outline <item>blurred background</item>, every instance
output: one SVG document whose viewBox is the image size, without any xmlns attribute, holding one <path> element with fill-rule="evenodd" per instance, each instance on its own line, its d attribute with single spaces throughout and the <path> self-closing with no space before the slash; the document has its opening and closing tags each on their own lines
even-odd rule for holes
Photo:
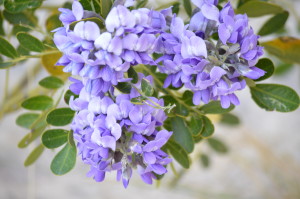
<svg viewBox="0 0 300 199">
<path fill-rule="evenodd" d="M 232 112 L 240 118 L 240 124 L 236 126 L 225 125 L 218 122 L 218 117 L 212 116 L 215 121 L 215 137 L 223 141 L 229 149 L 227 153 L 217 152 L 211 149 L 206 141 L 199 143 L 193 153 L 192 166 L 189 170 L 183 170 L 179 165 L 175 164 L 177 175 L 173 173 L 171 169 L 159 184 L 147 185 L 142 182 L 138 175 L 134 175 L 128 188 L 124 189 L 120 182 L 116 182 L 114 173 L 107 175 L 105 182 L 97 183 L 85 176 L 88 169 L 78 157 L 75 169 L 63 176 L 55 176 L 50 169 L 50 164 L 55 152 L 47 149 L 34 165 L 24 168 L 23 163 L 30 152 L 36 146 L 30 146 L 25 149 L 19 149 L 17 145 L 19 141 L 28 132 L 15 124 L 15 119 L 23 111 L 19 111 L 3 116 L 0 121 L 0 199 L 39 199 L 70 198 L 74 199 L 87 198 L 103 198 L 107 199 L 124 198 L 141 198 L 146 199 L 151 198 L 194 199 L 198 198 L 219 199 L 233 198 L 250 199 L 293 199 L 300 198 L 300 110 L 289 113 L 268 112 L 258 107 L 251 99 L 249 89 L 238 92 L 241 104 Z M 285 84 L 300 93 L 300 65 L 293 65 L 287 70 L 264 81 L 264 83 L 272 83 Z M 9 85 L 12 89 L 15 83 L 20 81 L 25 74 L 30 75 L 35 64 L 35 60 L 11 69 L 9 74 L 11 83 Z M 298 27 L 299 17 L 293 13 L 285 26 L 289 36 L 299 37 Z M 46 71 L 40 71 L 35 79 L 30 79 L 24 89 L 28 90 L 37 85 L 38 81 L 47 75 Z M 270 17 L 251 19 L 250 23 L 256 31 Z M 2 99 L 5 82 L 5 70 L 0 70 L 0 99 Z M 199 158 L 202 153 L 209 156 L 209 166 L 205 167 Z M 294 10 L 300 10 L 300 2 L 295 0 L 288 3 Z M 61 1 L 45 1 L 44 6 L 61 5 Z M 157 7 L 162 1 L 157 0 L 148 2 L 150 7 Z M 46 11 L 41 10 L 38 14 L 42 21 Z M 271 58 L 276 64 L 276 59 Z"/>
</svg>

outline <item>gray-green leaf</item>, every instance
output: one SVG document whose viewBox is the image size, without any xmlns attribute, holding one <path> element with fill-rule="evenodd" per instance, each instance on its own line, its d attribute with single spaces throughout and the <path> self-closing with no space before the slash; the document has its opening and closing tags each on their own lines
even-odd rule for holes
<svg viewBox="0 0 300 199">
<path fill-rule="evenodd" d="M 18 125 L 25 128 L 30 129 L 31 125 L 38 119 L 40 115 L 36 113 L 25 113 L 21 115 L 16 119 L 17 126 Z"/>
<path fill-rule="evenodd" d="M 70 170 L 74 168 L 76 161 L 76 147 L 69 144 L 66 144 L 64 148 L 55 156 L 51 163 L 51 165 L 50 167 L 52 172 L 57 175 L 63 175 L 70 171 Z"/>
<path fill-rule="evenodd" d="M 189 17 L 193 16 L 192 15 L 192 8 L 190 0 L 183 0 L 183 4 L 187 14 L 188 14 Z"/>
<path fill-rule="evenodd" d="M 45 88 L 50 89 L 57 89 L 63 86 L 64 84 L 64 82 L 59 78 L 54 76 L 50 76 L 48 77 L 47 77 L 43 79 L 39 82 L 39 85 Z"/>
<path fill-rule="evenodd" d="M 67 142 L 68 138 L 68 131 L 63 129 L 53 129 L 45 131 L 43 135 L 42 136 L 42 142 L 45 147 L 52 149 L 52 148 L 56 148 L 61 146 L 65 143 Z"/>
<path fill-rule="evenodd" d="M 288 112 L 296 110 L 299 106 L 299 97 L 297 93 L 292 89 L 286 86 L 275 84 L 257 84 L 255 87 L 251 87 L 251 94 L 254 101 L 262 108 L 266 109 L 267 111 L 271 111 L 275 110 L 281 112 Z"/>
<path fill-rule="evenodd" d="M 207 139 L 209 146 L 214 150 L 219 153 L 223 154 L 228 152 L 228 148 L 221 140 L 214 138 L 211 138 Z"/>
<path fill-rule="evenodd" d="M 49 97 L 44 95 L 42 95 L 38 96 L 32 97 L 24 101 L 21 105 L 23 108 L 31 110 L 45 110 L 51 108 L 53 105 L 53 99 Z"/>
<path fill-rule="evenodd" d="M 203 129 L 201 133 L 202 138 L 207 138 L 211 136 L 214 132 L 214 126 L 210 120 L 206 116 L 202 116 L 203 123 L 204 125 Z"/>
</svg>

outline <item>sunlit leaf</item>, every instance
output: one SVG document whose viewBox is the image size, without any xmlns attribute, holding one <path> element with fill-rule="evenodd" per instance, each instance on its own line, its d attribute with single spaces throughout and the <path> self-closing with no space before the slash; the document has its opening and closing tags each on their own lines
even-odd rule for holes
<svg viewBox="0 0 300 199">
<path fill-rule="evenodd" d="M 298 94 L 292 89 L 286 86 L 275 84 L 258 84 L 254 87 L 250 87 L 252 97 L 256 104 L 265 109 L 269 111 L 288 112 L 296 110 L 299 106 L 300 100 Z"/>
<path fill-rule="evenodd" d="M 60 52 L 56 52 L 54 53 L 53 53 L 42 56 L 42 63 L 46 70 L 47 70 L 49 74 L 56 76 L 64 75 L 67 74 L 63 72 L 63 70 L 64 66 L 56 66 L 56 62 L 59 60 L 62 55 L 62 53 Z"/>
<path fill-rule="evenodd" d="M 29 155 L 26 159 L 24 163 L 24 167 L 25 165 L 26 167 L 31 165 L 32 164 L 40 157 L 43 152 L 45 148 L 43 145 L 44 144 L 41 144 L 35 148 Z"/>
<path fill-rule="evenodd" d="M 51 15 L 51 16 L 47 18 L 46 23 L 45 25 L 48 32 L 50 32 L 55 29 L 61 26 L 62 24 L 60 20 L 59 19 L 59 14 L 55 14 Z"/>
<path fill-rule="evenodd" d="M 40 96 L 31 97 L 31 98 L 25 100 L 21 105 L 23 108 L 31 110 L 45 110 L 51 108 L 53 105 L 53 99 L 50 97 L 44 95 L 40 95 Z"/>
<path fill-rule="evenodd" d="M 52 172 L 57 175 L 61 175 L 65 174 L 74 168 L 76 161 L 76 147 L 71 145 L 67 143 L 63 149 L 55 156 L 51 163 L 51 167 L 50 167 Z"/>
<path fill-rule="evenodd" d="M 300 63 L 300 55 L 299 57 L 300 51 L 300 39 L 295 38 L 291 37 L 279 37 L 279 38 L 269 41 L 261 43 L 261 45 L 265 47 L 265 51 L 266 50 L 271 54 L 277 57 L 285 62 L 290 63 Z"/>
</svg>

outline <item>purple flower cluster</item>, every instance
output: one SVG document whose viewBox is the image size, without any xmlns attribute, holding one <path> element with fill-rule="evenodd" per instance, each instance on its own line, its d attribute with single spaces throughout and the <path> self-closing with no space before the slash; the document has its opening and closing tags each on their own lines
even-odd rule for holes
<svg viewBox="0 0 300 199">
<path fill-rule="evenodd" d="M 104 22 L 99 15 L 93 12 L 84 10 L 82 6 L 78 1 L 73 1 L 72 10 L 62 8 L 60 17 L 63 27 L 54 30 L 54 43 L 63 54 L 57 64 L 65 66 L 64 71 L 80 77 L 80 80 L 71 78 L 73 82 L 69 89 L 80 97 L 70 99 L 70 107 L 77 112 L 71 126 L 78 149 L 84 163 L 90 165 L 90 171 L 88 175 L 98 181 L 104 181 L 106 172 L 117 171 L 117 180 L 122 179 L 123 185 L 127 187 L 132 174 L 132 170 L 136 168 L 144 182 L 151 184 L 156 175 L 161 175 L 167 172 L 166 166 L 171 160 L 161 148 L 168 140 L 173 133 L 161 128 L 166 117 L 163 109 L 164 103 L 162 99 L 151 97 L 141 96 L 141 80 L 145 79 L 152 83 L 152 77 L 139 74 L 138 82 L 132 86 L 130 93 L 126 94 L 117 94 L 114 89 L 119 83 L 131 81 L 127 73 L 130 68 L 138 64 L 149 65 L 157 65 L 160 72 L 168 75 L 164 82 L 164 87 L 172 86 L 178 88 L 183 86 L 194 93 L 193 104 L 207 103 L 212 100 L 220 100 L 223 108 L 228 108 L 231 104 L 238 105 L 239 101 L 235 92 L 246 87 L 245 78 L 256 79 L 262 76 L 265 72 L 255 66 L 258 59 L 263 53 L 263 48 L 257 45 L 258 36 L 254 34 L 252 29 L 248 24 L 248 19 L 246 15 L 235 15 L 230 3 L 226 4 L 221 11 L 216 7 L 219 0 L 191 0 L 197 6 L 189 24 L 185 25 L 182 19 L 172 14 L 171 9 L 166 9 L 159 12 L 145 8 L 131 10 L 122 5 L 114 5 Z M 132 99 L 141 97 L 143 103 L 137 104 L 131 103 Z M 215 41 L 211 38 L 213 34 L 218 34 L 219 39 Z M 153 53 L 161 55 L 158 59 L 153 60 Z M 131 5 L 133 0 L 124 3 Z"/>
<path fill-rule="evenodd" d="M 207 103 L 212 100 L 220 100 L 223 108 L 228 108 L 231 104 L 238 105 L 239 101 L 234 92 L 245 88 L 246 84 L 244 77 L 252 79 L 256 79 L 264 75 L 264 71 L 254 66 L 257 62 L 258 58 L 263 54 L 263 48 L 257 45 L 258 36 L 254 34 L 252 29 L 248 24 L 248 19 L 246 15 L 235 15 L 230 3 L 226 4 L 223 9 L 219 12 L 216 0 L 193 0 L 192 2 L 198 7 L 196 12 L 192 17 L 189 25 L 184 25 L 181 18 L 174 16 L 169 27 L 170 32 L 165 32 L 161 34 L 155 49 L 157 53 L 164 54 L 155 61 L 159 64 L 159 71 L 168 75 L 164 83 L 165 88 L 171 85 L 175 87 L 180 87 L 183 85 L 194 92 L 193 103 L 198 106 L 202 102 Z M 214 33 L 218 33 L 219 41 L 214 42 L 210 37 Z"/>
<path fill-rule="evenodd" d="M 94 178 L 98 182 L 103 181 L 105 177 L 105 172 L 117 171 L 117 180 L 122 179 L 124 187 L 127 187 L 132 174 L 132 168 L 136 168 L 144 182 L 152 185 L 152 179 L 156 179 L 155 174 L 161 175 L 167 172 L 165 167 L 171 160 L 165 152 L 160 149 L 169 139 L 172 133 L 165 130 L 158 131 L 157 127 L 161 126 L 166 118 L 164 110 L 155 108 L 155 104 L 164 105 L 163 100 L 159 100 L 153 97 L 146 101 L 147 104 L 143 104 L 139 105 L 131 103 L 130 99 L 140 96 L 136 91 L 141 85 L 141 81 L 138 82 L 129 94 L 120 94 L 114 99 L 103 94 L 96 96 L 91 95 L 87 93 L 82 82 L 78 80 L 71 87 L 72 92 L 79 94 L 79 98 L 70 98 L 70 107 L 77 112 L 73 121 L 71 127 L 74 132 L 74 137 L 77 142 L 77 147 L 84 163 L 90 165 L 90 171 L 87 175 Z M 140 80 L 144 77 L 140 73 Z M 150 76 L 144 79 L 151 80 Z"/>
<path fill-rule="evenodd" d="M 160 12 L 155 11 L 144 8 L 130 11 L 126 6 L 118 5 L 112 8 L 105 21 L 105 29 L 101 30 L 97 23 L 93 21 L 82 20 L 93 17 L 101 21 L 98 15 L 89 11 L 84 11 L 82 5 L 77 1 L 73 1 L 72 10 L 60 8 L 61 13 L 60 18 L 64 26 L 55 30 L 54 38 L 54 42 L 59 50 L 64 54 L 57 64 L 65 66 L 64 72 L 69 72 L 73 75 L 83 77 L 87 84 L 87 88 L 92 88 L 94 84 L 99 84 L 103 85 L 99 92 L 106 92 L 110 89 L 112 85 L 117 85 L 118 82 L 129 81 L 124 77 L 124 73 L 133 65 L 140 64 L 155 64 L 150 55 L 153 51 L 157 38 L 157 34 L 166 27 L 165 15 L 169 14 L 167 10 Z"/>
<path fill-rule="evenodd" d="M 120 82 L 127 82 L 132 79 L 126 77 L 124 73 L 132 66 L 138 64 L 156 64 L 150 56 L 157 41 L 157 36 L 166 26 L 165 16 L 169 14 L 169 10 L 158 12 L 143 8 L 131 11 L 124 6 L 118 5 L 112 8 L 105 21 L 105 28 L 101 29 L 96 22 L 84 19 L 94 17 L 100 20 L 101 16 L 89 11 L 85 11 L 79 1 L 73 1 L 72 10 L 66 9 L 60 9 L 61 13 L 60 18 L 64 26 L 55 30 L 54 42 L 63 55 L 57 64 L 64 65 L 64 71 L 76 76 L 80 76 L 82 80 L 71 78 L 72 83 L 69 89 L 80 97 L 76 98 L 72 97 L 69 104 L 71 109 L 75 110 L 76 114 L 71 125 L 77 145 L 78 150 L 84 163 L 90 165 L 90 171 L 87 175 L 99 182 L 104 180 L 106 172 L 116 171 L 118 180 L 122 179 L 123 185 L 127 187 L 132 174 L 132 169 L 137 169 L 144 182 L 151 184 L 156 175 L 161 175 L 167 172 L 166 165 L 172 161 L 161 148 L 173 133 L 165 130 L 158 130 L 166 118 L 165 111 L 159 108 L 164 106 L 163 100 L 152 97 L 147 98 L 142 104 L 131 104 L 131 99 L 141 96 L 137 89 L 141 90 L 141 79 L 153 82 L 152 76 L 145 77 L 139 73 L 139 81 L 134 85 L 129 94 L 116 94 L 113 87 Z"/>
</svg>

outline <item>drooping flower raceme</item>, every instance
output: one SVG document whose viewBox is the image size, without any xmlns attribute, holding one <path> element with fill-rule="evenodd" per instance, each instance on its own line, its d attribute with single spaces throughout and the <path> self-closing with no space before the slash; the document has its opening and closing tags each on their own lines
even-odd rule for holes
<svg viewBox="0 0 300 199">
<path fill-rule="evenodd" d="M 136 88 L 140 88 L 140 81 L 135 85 L 130 94 L 120 94 L 114 99 L 103 94 L 96 96 L 91 95 L 83 89 L 83 85 L 79 80 L 71 88 L 74 93 L 80 91 L 78 99 L 71 98 L 70 103 L 70 107 L 77 112 L 71 127 L 74 132 L 74 137 L 77 142 L 78 149 L 84 163 L 90 165 L 90 171 L 87 175 L 94 178 L 97 181 L 103 181 L 105 177 L 105 172 L 116 171 L 118 180 L 122 179 L 124 187 L 127 187 L 132 174 L 132 169 L 136 167 L 144 182 L 152 185 L 152 179 L 156 179 L 155 175 L 161 175 L 167 172 L 165 167 L 171 160 L 165 152 L 160 149 L 168 140 L 173 133 L 165 130 L 157 130 L 157 127 L 161 126 L 166 118 L 166 116 L 163 110 L 155 108 L 156 104 L 163 106 L 163 101 L 152 97 L 144 104 L 139 105 L 130 103 L 130 99 L 139 96 L 136 91 Z"/>
<path fill-rule="evenodd" d="M 184 26 L 183 20 L 178 17 L 174 16 L 169 28 L 170 32 L 162 33 L 158 41 L 156 52 L 164 55 L 156 60 L 159 65 L 160 72 L 169 74 L 164 83 L 165 88 L 171 84 L 173 87 L 180 87 L 183 85 L 194 92 L 193 101 L 195 105 L 199 105 L 201 101 L 207 103 L 212 100 L 220 100 L 223 108 L 228 108 L 231 104 L 238 105 L 239 101 L 234 92 L 245 88 L 246 84 L 244 77 L 252 79 L 256 79 L 264 75 L 264 71 L 254 66 L 259 58 L 262 54 L 262 47 L 256 45 L 258 36 L 254 34 L 252 29 L 248 24 L 248 19 L 246 15 L 235 15 L 230 3 L 226 4 L 220 13 L 216 7 L 217 1 L 201 0 L 193 0 L 194 4 L 199 7 L 199 11 L 192 16 L 190 25 Z M 220 40 L 214 42 L 210 37 L 213 33 L 218 33 Z"/>
</svg>

